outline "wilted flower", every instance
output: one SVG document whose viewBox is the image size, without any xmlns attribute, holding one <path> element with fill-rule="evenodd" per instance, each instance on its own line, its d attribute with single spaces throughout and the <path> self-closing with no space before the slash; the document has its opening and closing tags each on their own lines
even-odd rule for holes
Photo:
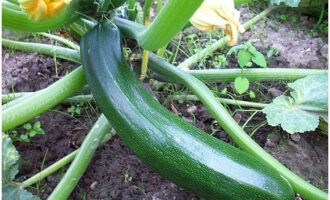
<svg viewBox="0 0 330 200">
<path fill-rule="evenodd" d="M 29 17 L 31 19 L 35 21 L 39 21 L 57 16 L 71 1 L 72 0 L 18 0 L 19 3 L 21 8 Z"/>
<path fill-rule="evenodd" d="M 243 26 L 239 23 L 239 19 L 240 13 L 235 9 L 233 0 L 204 0 L 204 1 L 191 18 L 190 21 L 195 27 L 202 31 L 212 31 L 220 29 L 224 31 L 229 37 L 228 45 L 232 46 L 237 43 L 238 33 L 241 33 L 245 31 Z"/>
</svg>

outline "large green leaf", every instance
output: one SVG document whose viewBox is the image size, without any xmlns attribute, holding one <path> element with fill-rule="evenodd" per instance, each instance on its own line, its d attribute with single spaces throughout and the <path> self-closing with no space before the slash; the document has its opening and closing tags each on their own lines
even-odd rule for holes
<svg viewBox="0 0 330 200">
<path fill-rule="evenodd" d="M 327 120 L 328 104 L 328 77 L 326 73 L 321 75 L 312 75 L 298 80 L 293 83 L 287 85 L 292 89 L 291 96 L 286 96 L 282 95 L 274 99 L 273 103 L 272 103 L 267 106 L 262 110 L 266 115 L 267 120 L 269 125 L 275 126 L 280 125 L 287 132 L 292 134 L 298 132 L 303 133 L 301 132 L 311 131 L 315 130 L 318 126 L 320 116 L 326 120 Z"/>
<path fill-rule="evenodd" d="M 274 5 L 281 5 L 279 4 L 283 3 L 288 6 L 293 7 L 298 7 L 298 6 L 300 2 L 300 0 L 270 0 L 270 3 Z"/>
<path fill-rule="evenodd" d="M 18 152 L 15 147 L 12 143 L 11 139 L 6 134 L 2 134 L 2 199 L 5 200 L 38 200 L 40 199 L 36 196 L 25 190 L 21 189 L 19 185 L 14 183 L 13 180 L 18 172 L 18 166 L 17 161 L 19 160 L 19 156 Z"/>
<path fill-rule="evenodd" d="M 5 200 L 37 200 L 41 199 L 39 198 L 36 196 L 35 196 L 29 192 L 25 190 L 19 188 L 19 186 L 14 184 L 6 184 L 2 186 L 2 199 Z"/>
<path fill-rule="evenodd" d="M 2 184 L 7 183 L 13 180 L 18 172 L 18 167 L 17 162 L 19 158 L 19 155 L 17 151 L 12 143 L 11 139 L 5 134 L 2 134 Z"/>
</svg>

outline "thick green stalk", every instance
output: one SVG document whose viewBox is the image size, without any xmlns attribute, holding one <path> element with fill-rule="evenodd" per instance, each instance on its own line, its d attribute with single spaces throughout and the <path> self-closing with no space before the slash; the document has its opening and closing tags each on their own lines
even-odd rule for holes
<svg viewBox="0 0 330 200">
<path fill-rule="evenodd" d="M 2 116 L 2 131 L 6 131 L 14 128 L 19 125 L 20 125 L 41 114 L 46 111 L 55 106 L 65 99 L 71 96 L 80 89 L 87 83 L 85 79 L 84 73 L 82 67 L 79 67 L 64 77 L 60 80 L 54 83 L 46 88 L 39 91 L 35 94 L 27 98 L 23 101 L 10 107 L 3 111 Z"/>
<path fill-rule="evenodd" d="M 3 105 L 2 106 L 2 112 L 5 112 L 3 111 L 11 107 L 24 101 L 29 98 L 33 95 L 35 95 L 35 92 L 30 92 L 28 93 L 27 93 L 20 97 L 18 97 L 7 103 Z"/>
<path fill-rule="evenodd" d="M 162 47 L 170 41 L 182 28 L 189 20 L 195 11 L 201 4 L 204 0 L 169 0 L 164 6 L 151 25 L 146 31 L 144 31 L 138 39 L 139 44 L 144 48 L 150 50 L 156 50 Z"/>
<path fill-rule="evenodd" d="M 2 7 L 2 24 L 4 28 L 6 28 L 18 31 L 31 32 L 40 32 L 58 29 L 69 24 L 81 16 L 82 11 L 87 11 L 83 14 L 90 14 L 96 12 L 96 4 L 94 4 L 94 1 L 88 0 L 73 0 L 59 15 L 53 18 L 44 20 L 38 22 L 30 20 L 26 14 L 22 11 L 15 10 L 7 6 L 3 2 Z"/>
<path fill-rule="evenodd" d="M 304 180 L 300 177 L 292 172 L 264 150 L 241 128 L 217 99 L 205 84 L 193 76 L 175 67 L 153 54 L 150 54 L 149 59 L 150 67 L 156 72 L 182 83 L 192 91 L 200 100 L 208 110 L 212 116 L 216 119 L 224 130 L 231 136 L 234 141 L 240 148 L 259 159 L 261 161 L 265 163 L 277 171 L 288 180 L 296 192 L 308 199 L 319 200 L 323 200 L 327 199 L 327 193 L 326 193 Z"/>
<path fill-rule="evenodd" d="M 260 108 L 260 109 L 264 108 L 267 104 L 261 103 L 252 102 L 237 100 L 233 99 L 221 98 L 217 98 L 218 101 L 223 104 L 235 105 L 238 106 L 247 107 Z M 197 96 L 193 95 L 174 95 L 170 97 L 171 99 L 181 101 L 179 100 L 188 101 L 199 101 L 199 99 Z"/>
<path fill-rule="evenodd" d="M 180 64 L 179 65 L 178 67 L 185 70 L 188 70 L 191 66 L 199 61 L 204 58 L 211 53 L 217 50 L 218 49 L 224 48 L 226 45 L 228 40 L 228 36 L 226 36 L 221 39 L 217 41 L 209 46 L 188 58 Z M 272 7 L 269 7 L 259 14 L 251 19 L 243 25 L 246 30 L 250 29 L 250 28 L 260 20 L 263 18 L 272 11 L 275 7 L 271 6 Z"/>
<path fill-rule="evenodd" d="M 93 101 L 94 99 L 92 95 L 77 95 L 68 98 L 64 100 L 60 103 L 66 104 L 77 103 L 83 103 Z M 37 92 L 20 92 L 22 93 L 17 93 L 3 94 L 2 97 L 2 103 L 5 103 L 11 102 L 14 100 L 20 99 L 21 97 L 25 97 L 29 95 L 35 94 Z M 6 105 L 8 104 L 4 104 Z M 13 105 L 15 105 L 14 103 Z M 4 108 L 3 110 L 5 110 Z"/>
<path fill-rule="evenodd" d="M 147 50 L 153 51 L 158 49 L 162 47 L 170 41 L 182 28 L 188 21 L 195 11 L 200 5 L 204 0 L 168 0 L 167 2 L 155 19 L 152 23 L 148 28 L 144 30 L 140 28 L 136 31 L 135 27 L 126 26 L 122 26 L 120 30 L 127 32 L 128 36 L 131 33 L 135 35 L 133 38 L 136 39 L 141 47 Z"/>
<path fill-rule="evenodd" d="M 66 45 L 66 46 L 79 51 L 80 48 L 79 45 L 78 45 L 71 41 L 63 37 L 52 34 L 47 33 L 43 32 L 42 33 L 38 33 L 38 34 L 48 38 L 51 39 L 53 39 Z"/>
<path fill-rule="evenodd" d="M 145 79 L 147 71 L 148 61 L 149 51 L 144 49 L 142 53 L 142 59 L 141 70 L 140 79 L 143 80 Z M 144 5 L 143 14 L 143 22 L 146 27 L 148 27 L 150 24 L 150 18 L 149 20 L 150 14 L 150 9 L 152 4 L 152 0 L 146 0 Z"/>
<path fill-rule="evenodd" d="M 75 62 L 80 62 L 80 56 L 78 51 L 76 50 L 66 48 L 53 45 L 42 44 L 40 43 L 22 42 L 5 39 L 2 39 L 2 45 L 5 47 L 24 51 L 29 52 L 36 52 L 48 55 L 54 56 Z"/>
<path fill-rule="evenodd" d="M 244 28 L 247 30 L 249 29 L 262 19 L 266 17 L 270 12 L 276 8 L 278 7 L 275 6 L 271 6 L 269 7 L 254 17 L 250 20 L 243 24 Z"/>
<path fill-rule="evenodd" d="M 79 149 L 77 149 L 66 156 L 62 158 L 58 161 L 40 172 L 31 177 L 20 184 L 20 188 L 24 189 L 38 182 L 39 182 L 48 176 L 65 166 L 73 160 L 78 152 Z"/>
<path fill-rule="evenodd" d="M 186 59 L 181 63 L 177 66 L 180 68 L 184 70 L 189 70 L 189 69 L 191 66 L 207 56 L 211 53 L 226 46 L 226 45 L 228 41 L 228 36 L 226 36 L 222 38 L 214 43 L 213 43 L 207 47 L 197 53 Z"/>
<path fill-rule="evenodd" d="M 131 21 L 135 21 L 136 13 L 136 9 L 135 4 L 136 6 L 136 1 L 134 0 L 128 0 L 128 19 Z"/>
<path fill-rule="evenodd" d="M 67 199 L 74 188 L 83 174 L 87 168 L 96 150 L 100 144 L 102 139 L 109 130 L 110 129 L 110 125 L 108 121 L 104 115 L 101 115 L 88 134 L 84 140 L 75 158 L 67 171 L 64 176 L 51 194 L 48 198 L 48 200 L 63 200 Z"/>
<path fill-rule="evenodd" d="M 192 70 L 186 71 L 190 74 L 196 77 L 201 80 L 209 82 L 216 81 L 232 81 L 239 76 L 243 76 L 252 81 L 276 81 L 283 80 L 290 81 L 305 77 L 305 76 L 313 74 L 321 74 L 328 73 L 328 70 L 310 69 L 288 68 L 245 68 L 244 70 L 238 69 L 220 69 L 196 70 Z"/>
<path fill-rule="evenodd" d="M 75 158 L 80 148 L 72 152 L 66 156 L 62 158 L 48 167 L 44 169 L 38 173 L 34 175 L 20 184 L 20 187 L 24 189 L 42 180 L 68 164 Z M 113 135 L 109 134 L 108 134 L 106 135 L 105 135 L 101 142 L 103 144 L 111 139 Z M 105 123 L 103 124 L 98 124 L 101 126 L 110 126 L 109 124 Z M 100 127 L 100 130 L 103 130 L 103 127 Z"/>
</svg>

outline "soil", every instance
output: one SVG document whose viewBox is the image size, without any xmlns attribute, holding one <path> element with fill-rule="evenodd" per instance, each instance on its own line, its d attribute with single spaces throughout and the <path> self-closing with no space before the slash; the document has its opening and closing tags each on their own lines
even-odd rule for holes
<svg viewBox="0 0 330 200">
<path fill-rule="evenodd" d="M 199 199 L 196 195 L 184 190 L 164 179 L 144 165 L 122 142 L 118 137 L 114 136 L 110 141 L 100 147 L 97 151 L 87 170 L 69 199 L 150 199 L 154 200 L 181 199 Z M 240 42 L 244 42 L 251 38 L 255 39 L 254 46 L 265 55 L 271 45 L 279 50 L 279 54 L 267 60 L 270 67 L 292 67 L 324 69 L 328 67 L 327 37 L 321 34 L 311 35 L 309 31 L 316 19 L 295 13 L 289 14 L 297 17 L 298 22 L 284 21 L 276 19 L 277 13 L 264 20 L 241 36 Z M 83 139 L 98 116 L 99 112 L 94 106 L 84 104 L 80 106 L 82 113 L 72 116 L 67 112 L 70 105 L 60 105 L 37 118 L 33 121 L 40 121 L 46 134 L 35 136 L 30 143 L 15 142 L 15 145 L 21 156 L 20 167 L 20 172 L 17 178 L 21 182 L 79 147 Z M 278 127 L 264 126 L 253 135 L 253 139 L 276 158 L 290 169 L 317 186 L 327 191 L 328 179 L 328 137 L 318 131 L 292 135 L 285 132 Z M 25 53 L 2 48 L 2 93 L 12 92 L 35 91 L 46 87 L 60 78 L 78 65 L 65 61 L 57 60 L 57 69 L 53 58 L 34 53 Z M 176 110 L 178 114 L 191 123 L 220 139 L 229 143 L 233 143 L 230 137 L 221 129 L 203 106 L 198 102 L 185 103 L 174 101 L 170 101 L 164 104 L 172 111 Z M 28 189 L 42 198 L 46 199 L 65 172 L 64 168 L 34 186 Z M 260 83 L 280 94 L 284 90 L 283 85 L 276 83 Z M 250 113 L 237 111 L 234 118 L 242 125 L 249 117 Z M 242 22 L 254 16 L 254 12 L 247 7 L 241 7 Z M 264 120 L 265 116 L 258 113 L 249 124 L 258 124 Z M 165 101 L 167 93 L 156 92 L 161 101 Z M 228 106 L 231 111 L 236 111 L 238 107 Z M 247 127 L 247 132 L 252 131 L 254 127 Z M 230 61 L 229 65 L 234 66 L 234 62 Z M 263 90 L 266 94 L 268 94 L 269 90 Z M 17 129 L 22 132 L 22 128 Z"/>
</svg>

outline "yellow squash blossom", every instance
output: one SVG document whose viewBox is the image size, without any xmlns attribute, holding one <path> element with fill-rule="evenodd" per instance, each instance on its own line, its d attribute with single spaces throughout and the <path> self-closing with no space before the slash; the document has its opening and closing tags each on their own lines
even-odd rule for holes
<svg viewBox="0 0 330 200">
<path fill-rule="evenodd" d="M 22 10 L 28 15 L 30 19 L 35 21 L 39 21 L 57 16 L 71 1 L 72 0 L 18 0 L 19 3 Z"/>
<path fill-rule="evenodd" d="M 224 31 L 229 37 L 228 45 L 231 46 L 235 45 L 237 43 L 238 33 L 244 32 L 244 27 L 239 23 L 239 19 L 240 13 L 235 9 L 233 0 L 204 0 L 204 1 L 191 18 L 190 21 L 195 27 L 202 31 L 212 31 L 220 29 Z"/>
</svg>

